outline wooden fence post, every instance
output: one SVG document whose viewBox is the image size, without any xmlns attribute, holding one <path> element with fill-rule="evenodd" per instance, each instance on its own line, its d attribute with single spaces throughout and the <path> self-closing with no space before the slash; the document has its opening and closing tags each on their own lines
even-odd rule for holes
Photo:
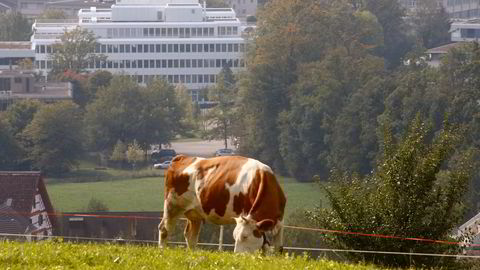
<svg viewBox="0 0 480 270">
<path fill-rule="evenodd" d="M 223 249 L 223 238 L 224 226 L 222 225 L 220 226 L 219 241 L 219 251 L 222 251 Z"/>
</svg>

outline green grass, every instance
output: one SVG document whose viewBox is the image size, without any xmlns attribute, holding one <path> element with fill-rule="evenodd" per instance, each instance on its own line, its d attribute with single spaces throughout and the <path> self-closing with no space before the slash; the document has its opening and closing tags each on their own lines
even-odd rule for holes
<svg viewBox="0 0 480 270">
<path fill-rule="evenodd" d="M 107 205 L 110 211 L 159 211 L 163 210 L 164 178 L 163 176 L 153 177 L 126 179 L 121 180 L 119 179 L 104 181 L 73 183 L 62 183 L 62 181 L 47 182 L 47 187 L 49 195 L 56 210 L 65 212 L 82 211 L 86 208 L 90 199 L 95 198 L 101 201 Z M 298 209 L 310 209 L 317 205 L 325 200 L 317 184 L 313 183 L 300 183 L 290 178 L 285 178 L 279 177 L 279 181 L 285 192 L 287 197 L 286 216 Z"/>
<path fill-rule="evenodd" d="M 318 269 L 345 270 L 349 269 L 366 270 L 381 269 L 374 266 L 347 264 L 324 260 L 312 260 L 305 257 L 285 256 L 280 257 L 270 256 L 262 256 L 258 254 L 249 255 L 243 254 L 234 254 L 229 252 L 191 251 L 180 249 L 167 249 L 161 250 L 156 247 L 146 247 L 126 245 L 102 244 L 78 244 L 47 241 L 29 243 L 7 242 L 0 242 L 0 269 L 117 269 L 206 269 Z"/>
</svg>

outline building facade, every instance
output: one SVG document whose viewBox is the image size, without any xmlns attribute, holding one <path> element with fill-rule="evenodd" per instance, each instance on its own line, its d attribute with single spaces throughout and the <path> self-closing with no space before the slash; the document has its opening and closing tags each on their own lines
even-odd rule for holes
<svg viewBox="0 0 480 270">
<path fill-rule="evenodd" d="M 478 18 L 480 15 L 480 0 L 443 0 L 443 5 L 446 11 L 450 17 L 456 19 L 458 18 L 463 19 Z"/>
<path fill-rule="evenodd" d="M 231 7 L 236 13 L 239 17 L 254 16 L 256 15 L 257 8 L 258 4 L 258 0 L 225 0 L 225 4 Z"/>
<path fill-rule="evenodd" d="M 93 8 L 79 10 L 78 20 L 48 21 L 37 20 L 33 26 L 32 46 L 35 50 L 35 70 L 46 76 L 52 67 L 51 56 L 53 49 L 52 45 L 59 42 L 59 38 L 64 32 L 79 27 L 93 32 L 97 37 L 98 44 L 94 53 L 106 55 L 107 60 L 91 62 L 87 71 L 104 70 L 133 77 L 138 83 L 146 84 L 156 78 L 162 78 L 173 84 L 183 84 L 190 90 L 194 99 L 200 90 L 215 84 L 217 75 L 226 64 L 235 72 L 245 67 L 246 42 L 242 35 L 243 26 L 232 8 L 207 8 L 201 5 L 198 0 L 118 0 L 110 9 L 99 9 Z"/>
<path fill-rule="evenodd" d="M 2 171 L 0 174 L 0 207 L 4 212 L 0 215 L 0 219 L 4 226 L 0 226 L 0 237 L 4 232 L 8 225 L 8 232 L 16 231 L 28 240 L 40 240 L 52 236 L 56 223 L 53 207 L 50 201 L 43 178 L 40 172 L 8 172 Z M 6 223 L 10 220 L 12 222 Z"/>
</svg>

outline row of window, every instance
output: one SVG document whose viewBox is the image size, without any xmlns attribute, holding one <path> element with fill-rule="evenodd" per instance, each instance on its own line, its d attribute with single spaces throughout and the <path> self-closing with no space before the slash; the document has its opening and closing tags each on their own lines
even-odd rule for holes
<svg viewBox="0 0 480 270">
<path fill-rule="evenodd" d="M 141 59 L 139 60 L 118 60 L 96 61 L 89 64 L 88 68 L 93 69 L 119 69 L 154 68 L 220 68 L 227 66 L 234 68 L 241 68 L 245 67 L 245 61 L 242 59 L 161 59 Z M 34 62 L 37 69 L 52 69 L 52 60 L 38 60 Z"/>
<path fill-rule="evenodd" d="M 179 83 L 186 84 L 195 83 L 193 84 L 199 83 L 203 83 L 207 84 L 212 83 L 212 84 L 216 82 L 217 76 L 214 74 L 181 74 L 177 75 L 127 75 L 139 83 L 145 83 L 147 84 L 151 82 L 156 79 L 162 79 L 168 81 L 169 83 L 173 83 L 177 84 Z"/>
<path fill-rule="evenodd" d="M 95 53 L 183 53 L 224 52 L 245 52 L 245 43 L 214 44 L 210 43 L 211 44 L 110 44 L 96 44 Z M 36 45 L 36 53 L 41 54 L 48 53 L 46 54 L 55 53 L 55 48 L 50 45 Z"/>
<path fill-rule="evenodd" d="M 215 27 L 169 27 L 155 28 L 107 28 L 107 38 L 119 38 L 142 37 L 166 37 L 179 38 L 202 37 L 211 37 L 215 36 Z M 238 26 L 219 26 L 217 30 L 219 36 L 225 36 L 238 35 Z"/>
</svg>

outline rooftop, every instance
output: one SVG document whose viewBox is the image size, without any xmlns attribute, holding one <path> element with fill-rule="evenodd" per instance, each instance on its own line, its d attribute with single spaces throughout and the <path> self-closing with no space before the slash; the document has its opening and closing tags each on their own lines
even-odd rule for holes
<svg viewBox="0 0 480 270">
<path fill-rule="evenodd" d="M 32 45 L 31 42 L 27 41 L 20 41 L 16 42 L 12 41 L 8 41 L 6 42 L 0 42 L 0 49 L 23 49 L 30 50 Z"/>
<path fill-rule="evenodd" d="M 429 49 L 429 50 L 426 51 L 427 54 L 446 54 L 451 49 L 460 47 L 466 44 L 465 42 L 454 42 L 456 43 L 452 43 Z"/>
</svg>

